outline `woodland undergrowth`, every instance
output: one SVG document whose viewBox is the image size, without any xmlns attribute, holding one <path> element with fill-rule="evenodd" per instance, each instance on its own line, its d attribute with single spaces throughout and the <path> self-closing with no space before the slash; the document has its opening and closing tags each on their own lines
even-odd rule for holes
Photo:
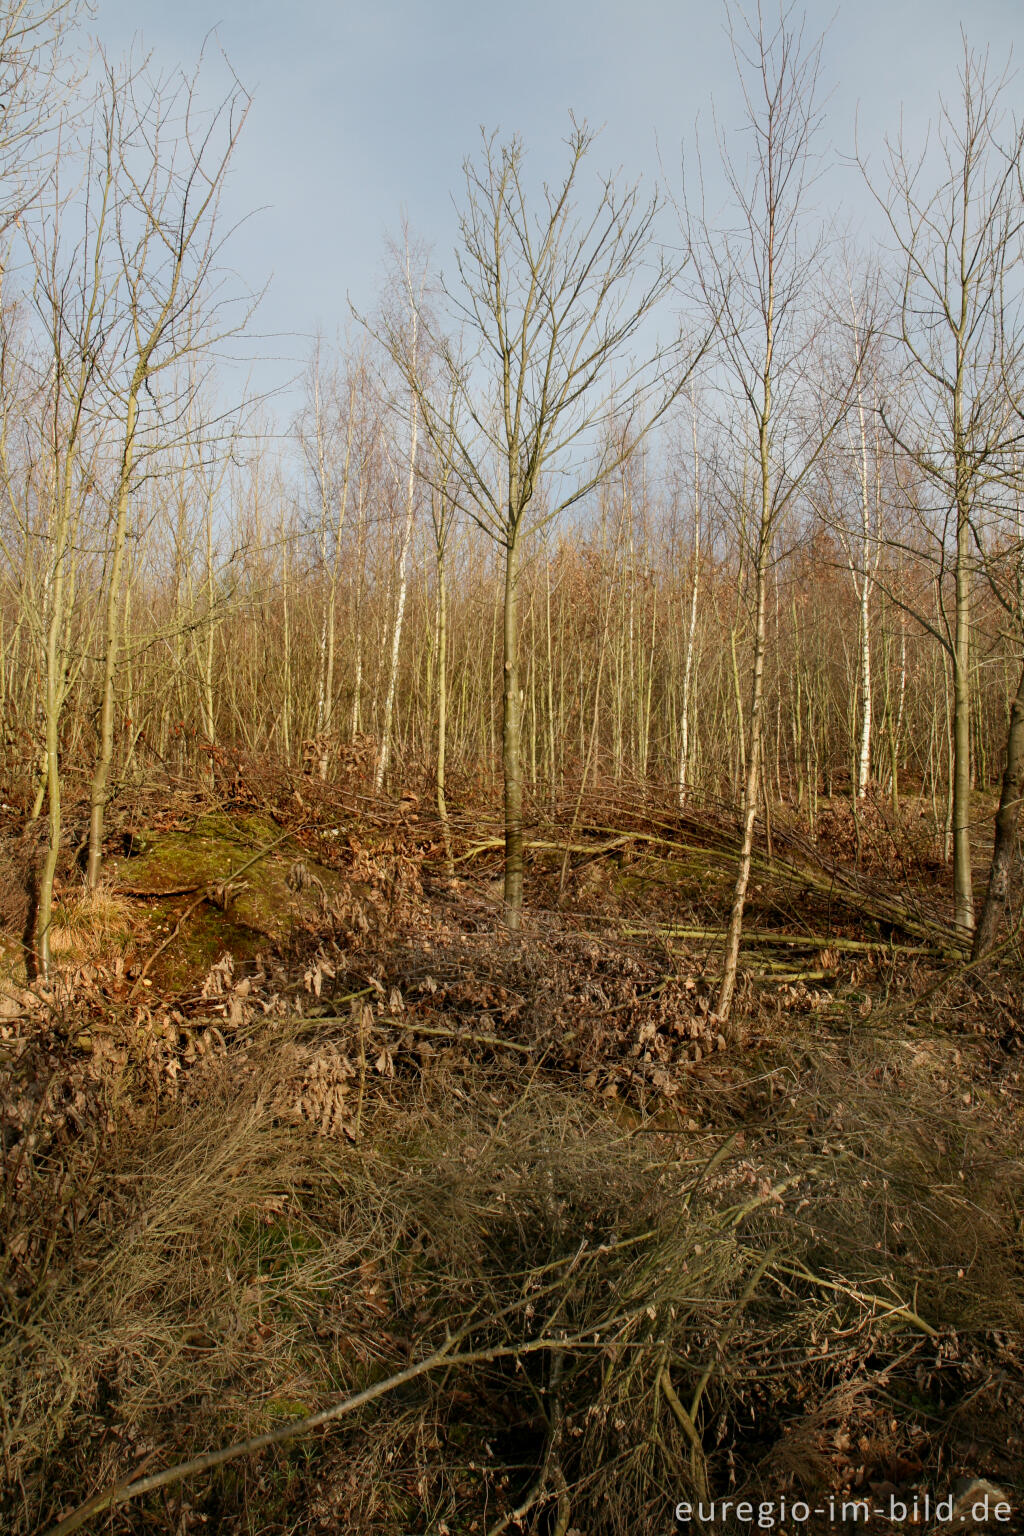
<svg viewBox="0 0 1024 1536">
<path fill-rule="evenodd" d="M 825 808 L 813 840 L 791 809 L 760 829 L 737 1007 L 742 1029 L 722 1035 L 711 1012 L 737 827 L 729 811 L 612 786 L 533 807 L 524 929 L 502 925 L 497 836 L 473 806 L 451 817 L 452 870 L 429 799 L 374 800 L 356 772 L 331 784 L 239 761 L 215 788 L 157 784 L 109 818 L 113 875 L 99 895 L 82 893 L 72 839 L 62 866 L 56 975 L 45 985 L 10 966 L 2 1001 L 3 1205 L 0 1221 L 0 1524 L 19 1536 L 49 1530 L 104 1493 L 81 1528 L 111 1531 L 591 1532 L 671 1531 L 679 1500 L 932 1494 L 970 1476 L 1021 1494 L 1024 1339 L 1021 955 L 1011 938 L 983 967 L 969 967 L 948 940 L 946 873 L 911 814 L 896 828 L 878 806 Z M 11 814 L 1 854 L 12 874 L 3 919 L 14 956 L 31 896 L 32 840 Z M 343 1416 L 187 1476 L 172 1470 L 187 1459 L 281 1431 L 368 1388 L 373 1400 Z M 254 893 L 273 865 L 290 893 L 286 925 L 259 927 Z M 152 862 L 202 834 L 224 869 Z"/>
</svg>

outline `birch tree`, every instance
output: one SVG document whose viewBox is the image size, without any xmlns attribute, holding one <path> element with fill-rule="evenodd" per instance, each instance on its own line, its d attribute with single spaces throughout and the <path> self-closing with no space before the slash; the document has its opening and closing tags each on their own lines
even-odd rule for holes
<svg viewBox="0 0 1024 1536">
<path fill-rule="evenodd" d="M 740 520 L 749 563 L 752 646 L 745 725 L 740 726 L 743 775 L 740 803 L 740 844 L 716 1014 L 723 1027 L 728 1022 L 733 998 L 762 781 L 763 720 L 769 581 L 779 528 L 846 411 L 848 391 L 826 402 L 811 385 L 809 360 L 815 336 L 815 295 L 824 247 L 821 234 L 805 235 L 808 195 L 816 172 L 815 143 L 821 120 L 818 93 L 822 39 L 808 40 L 791 4 L 770 24 L 760 6 L 751 17 L 731 20 L 730 33 L 736 67 L 744 96 L 749 153 L 740 159 L 722 142 L 721 157 L 735 223 L 730 227 L 711 226 L 704 217 L 698 223 L 696 268 L 705 303 L 721 316 L 720 351 L 738 401 L 741 456 L 750 456 L 752 507 L 748 524 L 744 493 Z"/>
<path fill-rule="evenodd" d="M 382 731 L 374 779 L 375 792 L 380 793 L 385 781 L 390 760 L 401 642 L 408 587 L 408 568 L 416 503 L 419 437 L 423 398 L 420 387 L 409 387 L 407 391 L 409 433 L 408 460 L 405 470 L 404 506 L 396 574 L 397 583 Z M 422 308 L 426 276 L 425 258 L 420 257 L 418 273 L 414 276 L 413 257 L 407 236 L 402 260 L 401 293 L 398 306 L 384 323 L 388 335 L 402 338 L 397 348 L 389 348 L 393 356 L 401 356 L 407 364 L 406 383 L 421 380 Z M 388 453 L 386 438 L 384 444 L 396 485 L 400 482 L 401 472 L 395 459 Z"/>
<path fill-rule="evenodd" d="M 680 740 L 677 785 L 677 798 L 681 809 L 685 808 L 691 787 L 691 739 L 692 687 L 695 659 L 701 562 L 702 558 L 703 496 L 701 453 L 698 430 L 698 412 L 695 386 L 691 379 L 690 400 L 691 428 L 693 526 L 690 584 L 688 600 L 680 710 Z"/>
<path fill-rule="evenodd" d="M 871 632 L 872 596 L 881 550 L 880 527 L 882 514 L 879 475 L 878 419 L 873 400 L 867 400 L 863 361 L 864 337 L 874 329 L 865 313 L 863 304 L 858 303 L 850 286 L 851 329 L 854 352 L 855 400 L 855 421 L 848 424 L 849 446 L 858 471 L 859 541 L 855 550 L 850 540 L 844 537 L 847 559 L 858 602 L 858 689 L 860 712 L 855 783 L 856 798 L 865 799 L 871 778 L 872 758 L 873 689 Z"/>
</svg>

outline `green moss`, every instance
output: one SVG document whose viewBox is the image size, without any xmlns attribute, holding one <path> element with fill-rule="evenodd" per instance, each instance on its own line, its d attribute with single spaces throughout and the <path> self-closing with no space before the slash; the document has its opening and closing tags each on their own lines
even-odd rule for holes
<svg viewBox="0 0 1024 1536">
<path fill-rule="evenodd" d="M 163 953 L 150 973 L 156 987 L 176 991 L 202 980 L 226 951 L 230 952 L 236 962 L 254 960 L 261 949 L 266 947 L 266 939 L 253 929 L 232 921 L 228 915 L 214 907 L 205 904 L 193 913 L 173 942 Z"/>
<path fill-rule="evenodd" d="M 250 1215 L 240 1224 L 238 1234 L 240 1262 L 251 1264 L 257 1274 L 279 1276 L 297 1268 L 310 1258 L 323 1252 L 324 1244 L 322 1237 L 308 1226 L 294 1224 L 284 1219 L 275 1219 L 267 1223 Z"/>
<path fill-rule="evenodd" d="M 225 951 L 242 960 L 253 958 L 261 949 L 286 943 L 296 931 L 314 929 L 323 922 L 324 905 L 341 893 L 343 877 L 312 859 L 290 838 L 279 842 L 282 833 L 269 819 L 253 815 L 235 816 L 219 813 L 201 818 L 191 830 L 148 831 L 144 854 L 114 861 L 111 868 L 118 886 L 127 891 L 184 892 L 163 905 L 161 917 L 173 925 L 204 887 L 216 888 L 239 879 L 230 889 L 224 910 L 210 901 L 197 906 L 152 973 L 156 983 L 177 989 L 203 977 Z M 300 857 L 314 879 L 301 890 L 293 890 L 288 875 Z"/>
</svg>

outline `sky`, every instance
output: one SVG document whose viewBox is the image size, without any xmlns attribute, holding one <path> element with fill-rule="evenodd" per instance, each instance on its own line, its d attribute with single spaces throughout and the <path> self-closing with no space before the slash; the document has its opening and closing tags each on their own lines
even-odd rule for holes
<svg viewBox="0 0 1024 1536">
<path fill-rule="evenodd" d="M 259 387 L 281 389 L 281 404 L 298 399 L 294 383 L 317 330 L 332 340 L 351 324 L 349 304 L 370 313 L 380 290 L 387 238 L 399 233 L 404 216 L 413 235 L 431 246 L 437 267 L 451 271 L 463 161 L 479 147 L 481 128 L 521 136 L 533 174 L 557 176 L 563 168 L 570 111 L 600 130 L 594 163 L 680 194 L 682 155 L 692 170 L 697 133 L 703 139 L 710 201 L 721 193 L 714 174 L 714 121 L 734 130 L 742 111 L 721 0 L 519 0 L 515 5 L 461 0 L 241 0 L 97 0 L 94 32 L 107 51 L 118 56 L 135 43 L 162 69 L 192 68 L 206 44 L 202 91 L 214 103 L 231 81 L 221 52 L 254 98 L 224 201 L 229 221 L 246 220 L 229 245 L 231 259 L 245 285 L 266 292 L 256 319 Z M 823 147 L 836 158 L 817 188 L 818 203 L 867 236 L 874 214 L 858 173 L 845 162 L 856 142 L 876 157 L 883 133 L 903 126 L 910 142 L 922 139 L 942 93 L 955 93 L 963 27 L 973 48 L 990 48 L 993 67 L 1024 60 L 1024 0 L 837 0 L 808 0 L 807 31 L 827 30 L 821 84 L 829 99 Z M 1024 102 L 1024 76 L 1010 99 Z"/>
</svg>

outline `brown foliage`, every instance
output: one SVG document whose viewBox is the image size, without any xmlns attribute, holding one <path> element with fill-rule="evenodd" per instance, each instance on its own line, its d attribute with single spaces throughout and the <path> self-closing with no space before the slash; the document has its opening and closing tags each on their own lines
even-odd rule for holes
<svg viewBox="0 0 1024 1536">
<path fill-rule="evenodd" d="M 674 940 L 642 911 L 638 869 L 686 884 L 687 873 L 609 841 L 609 829 L 697 844 L 702 816 L 665 830 L 665 809 L 592 807 L 567 912 L 540 906 L 555 877 L 542 847 L 534 855 L 530 926 L 509 935 L 486 875 L 445 877 L 436 830 L 418 806 L 353 801 L 350 789 L 266 779 L 255 800 L 293 840 L 281 856 L 308 917 L 255 956 L 229 950 L 172 994 L 157 985 L 130 997 L 168 903 L 131 904 L 139 935 L 127 955 L 108 943 L 125 913 L 108 895 L 81 933 L 108 951 L 66 967 L 53 985 L 11 988 L 18 1012 L 0 1023 L 4 1148 L 0 1262 L 3 1521 L 25 1536 L 145 1462 L 149 1470 L 300 1418 L 418 1360 L 468 1322 L 467 1347 L 513 1354 L 410 1384 L 332 1428 L 123 1505 L 109 1527 L 289 1531 L 299 1523 L 364 1532 L 492 1529 L 526 1501 L 523 1524 L 540 1532 L 562 1500 L 576 1528 L 602 1534 L 659 1528 L 673 1501 L 703 1489 L 749 1496 L 945 1487 L 959 1473 L 1008 1481 L 1022 1461 L 1024 1300 L 1018 1261 L 1021 993 L 1011 971 L 946 972 L 928 950 L 842 949 L 854 909 L 842 909 L 838 934 L 811 939 L 822 982 L 748 961 L 741 1001 L 749 1026 L 747 1051 L 725 1050 L 707 1014 L 717 960 L 712 942 Z M 781 830 L 778 885 L 764 862 L 761 903 L 780 912 L 792 907 L 798 836 Z M 704 814 L 708 867 L 731 835 L 728 818 Z M 515 1363 L 515 1344 L 541 1336 L 562 1342 Z M 466 823 L 456 852 L 481 845 L 481 825 Z M 232 934 L 231 900 L 206 912 Z M 671 912 L 671 883 L 663 883 L 654 910 Z M 255 834 L 240 819 L 241 859 Z"/>
</svg>

